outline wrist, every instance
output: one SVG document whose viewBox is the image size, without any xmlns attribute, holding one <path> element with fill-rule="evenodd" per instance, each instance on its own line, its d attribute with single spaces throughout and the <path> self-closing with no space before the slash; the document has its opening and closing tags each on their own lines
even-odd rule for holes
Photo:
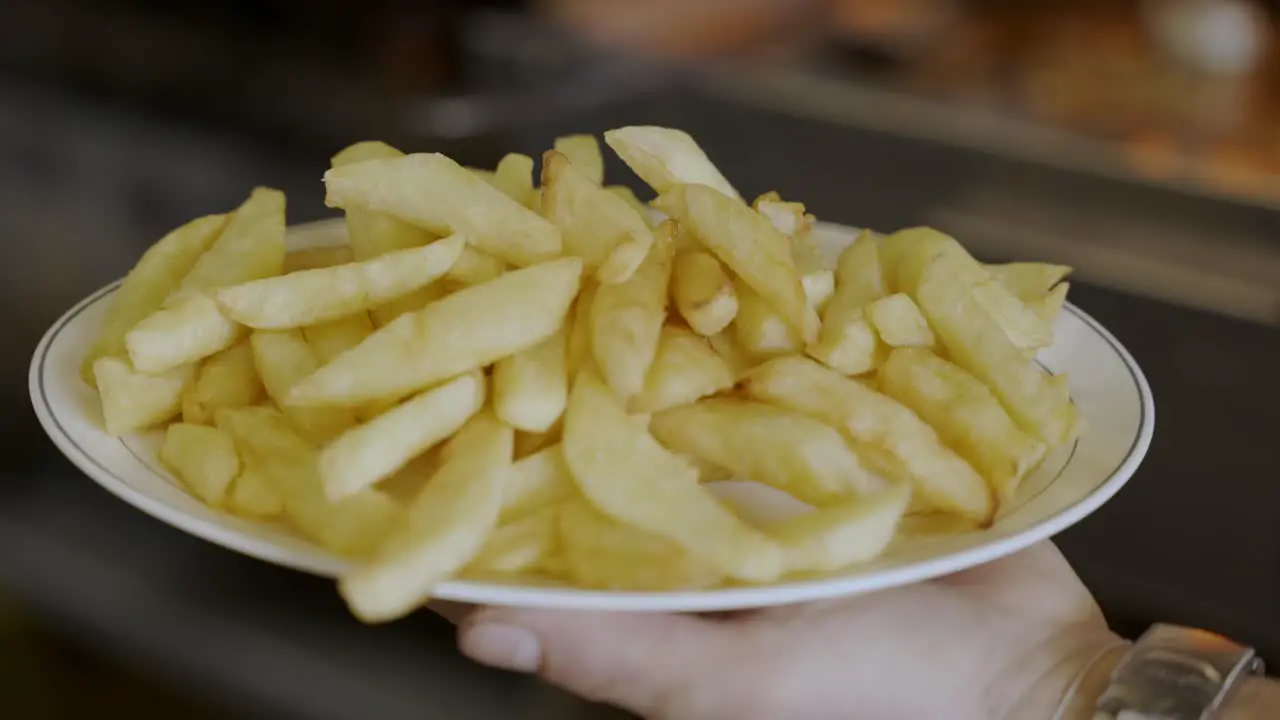
<svg viewBox="0 0 1280 720">
<path fill-rule="evenodd" d="M 1112 672 L 1130 647 L 1129 643 L 1109 631 L 1088 633 L 1082 636 L 1064 639 L 1052 644 L 1042 659 L 1027 669 L 1031 678 L 1012 702 L 1004 705 L 1005 713 L 992 716 L 1011 720 L 1025 718 L 1039 718 L 1059 720 L 1091 720 L 1096 703 L 1109 683 Z"/>
</svg>

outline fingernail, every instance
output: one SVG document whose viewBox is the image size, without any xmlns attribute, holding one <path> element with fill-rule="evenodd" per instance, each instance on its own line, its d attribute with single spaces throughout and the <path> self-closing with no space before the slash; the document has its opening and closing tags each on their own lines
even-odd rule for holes
<svg viewBox="0 0 1280 720">
<path fill-rule="evenodd" d="M 490 624 L 478 624 L 466 630 L 461 639 L 460 648 L 464 654 L 479 663 L 510 671 L 530 673 L 537 670 L 541 661 L 541 653 L 537 638 L 531 633 L 520 628 L 506 625 Z"/>
</svg>

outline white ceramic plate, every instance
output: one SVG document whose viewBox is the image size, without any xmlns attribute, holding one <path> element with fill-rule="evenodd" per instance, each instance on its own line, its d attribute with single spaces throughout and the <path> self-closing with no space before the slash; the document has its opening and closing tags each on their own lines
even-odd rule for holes
<svg viewBox="0 0 1280 720">
<path fill-rule="evenodd" d="M 1050 537 L 1084 518 L 1113 496 L 1129 479 L 1147 452 L 1155 424 L 1151 389 L 1131 356 L 1108 331 L 1070 304 L 1058 318 L 1056 344 L 1041 353 L 1040 362 L 1054 372 L 1068 373 L 1071 392 L 1086 425 L 1076 444 L 1057 450 L 1023 483 L 1014 502 L 988 530 L 959 535 L 920 537 L 898 542 L 878 561 L 825 577 L 786 581 L 771 585 L 674 592 L 619 592 L 582 590 L 568 587 L 459 581 L 444 583 L 435 594 L 440 599 L 490 604 L 639 611 L 709 611 L 758 607 L 863 593 L 924 580 L 994 560 Z M 325 576 L 341 574 L 348 562 L 277 526 L 240 519 L 207 507 L 190 494 L 157 461 L 161 434 L 157 432 L 119 439 L 104 434 L 96 395 L 78 376 L 79 363 L 93 339 L 118 282 L 83 299 L 53 325 L 38 346 L 29 373 L 30 394 L 39 420 L 60 450 L 85 473 L 109 491 L 152 516 L 193 535 L 262 560 Z M 344 224 L 328 221 L 292 228 L 289 243 L 294 248 L 345 243 Z M 751 483 L 731 483 L 724 488 L 766 515 L 784 510 L 777 495 Z M 818 228 L 825 247 L 834 254 L 853 235 L 850 229 L 829 225 Z"/>
</svg>

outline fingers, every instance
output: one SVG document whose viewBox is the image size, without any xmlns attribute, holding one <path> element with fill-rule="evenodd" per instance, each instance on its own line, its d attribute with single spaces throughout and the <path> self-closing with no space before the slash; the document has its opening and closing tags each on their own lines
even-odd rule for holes
<svg viewBox="0 0 1280 720">
<path fill-rule="evenodd" d="M 691 616 L 533 610 L 510 608 L 489 608 L 473 614 L 460 629 L 460 650 L 480 663 L 520 672 L 535 672 L 551 683 L 588 699 L 618 705 L 649 718 L 680 714 L 676 706 L 692 707 L 688 691 L 703 677 L 728 663 L 734 654 L 730 645 L 735 641 L 725 625 Z"/>
<path fill-rule="evenodd" d="M 442 617 L 454 625 L 459 625 L 476 609 L 476 605 L 465 603 L 460 603 L 448 601 L 433 601 L 426 606 L 428 610 Z"/>
</svg>

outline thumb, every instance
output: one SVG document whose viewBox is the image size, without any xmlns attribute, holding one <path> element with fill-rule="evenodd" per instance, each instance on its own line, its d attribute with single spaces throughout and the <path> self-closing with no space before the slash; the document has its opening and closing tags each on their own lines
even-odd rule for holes
<svg viewBox="0 0 1280 720">
<path fill-rule="evenodd" d="M 707 684 L 698 682 L 733 658 L 729 627 L 706 619 L 683 615 L 576 612 L 491 607 L 470 616 L 460 629 L 459 644 L 462 652 L 477 662 L 508 670 L 535 673 L 551 683 L 590 700 L 618 705 L 646 717 L 680 715 L 701 704 L 691 695 Z"/>
</svg>

